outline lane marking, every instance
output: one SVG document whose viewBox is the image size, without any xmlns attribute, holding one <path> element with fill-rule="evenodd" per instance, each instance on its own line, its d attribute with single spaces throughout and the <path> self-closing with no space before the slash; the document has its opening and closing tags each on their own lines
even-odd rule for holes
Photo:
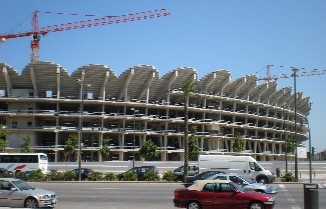
<svg viewBox="0 0 326 209">
<path fill-rule="evenodd" d="M 297 205 L 296 200 L 290 196 L 292 195 L 288 193 L 288 190 L 284 184 L 279 184 L 279 186 L 281 190 L 282 191 L 286 193 L 283 195 L 288 197 L 286 198 L 287 200 L 290 204 L 291 209 L 301 209 L 301 207 Z"/>
</svg>

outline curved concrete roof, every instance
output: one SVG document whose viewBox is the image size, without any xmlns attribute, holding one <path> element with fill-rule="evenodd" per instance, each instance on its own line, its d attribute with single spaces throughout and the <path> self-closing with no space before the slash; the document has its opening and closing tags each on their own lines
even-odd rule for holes
<svg viewBox="0 0 326 209">
<path fill-rule="evenodd" d="M 90 87 L 85 88 L 85 92 L 92 92 L 95 99 L 105 99 L 114 98 L 118 100 L 127 101 L 135 100 L 158 101 L 165 99 L 168 92 L 181 89 L 185 80 L 190 79 L 195 82 L 198 93 L 228 97 L 263 103 L 280 107 L 285 103 L 288 108 L 293 109 L 294 103 L 294 97 L 291 87 L 287 87 L 277 90 L 277 81 L 274 81 L 258 85 L 258 79 L 256 75 L 247 75 L 231 81 L 231 72 L 223 69 L 214 71 L 205 75 L 199 79 L 197 71 L 193 68 L 189 67 L 182 67 L 174 69 L 160 77 L 158 70 L 154 66 L 148 65 L 136 65 L 124 71 L 118 76 L 110 68 L 105 65 L 91 64 L 82 66 L 71 73 L 71 76 L 61 65 L 51 62 L 38 62 L 29 64 L 23 69 L 20 76 L 15 69 L 5 63 L 0 63 L 0 67 L 3 71 L 0 74 L 0 89 L 6 90 L 6 94 L 10 97 L 12 89 L 29 89 L 34 92 L 34 97 L 45 97 L 46 91 L 52 90 L 54 94 L 59 94 L 58 98 L 64 97 L 79 98 L 80 92 L 80 83 L 76 82 L 77 79 L 82 79 L 85 84 L 91 84 Z M 297 111 L 303 114 L 308 114 L 310 109 L 310 97 L 303 97 L 303 92 L 297 94 Z"/>
</svg>

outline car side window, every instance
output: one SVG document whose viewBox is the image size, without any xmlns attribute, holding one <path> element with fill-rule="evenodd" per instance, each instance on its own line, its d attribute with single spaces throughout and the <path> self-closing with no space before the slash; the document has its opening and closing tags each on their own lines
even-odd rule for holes
<svg viewBox="0 0 326 209">
<path fill-rule="evenodd" d="M 11 185 L 10 182 L 5 181 L 1 181 L 0 184 L 0 189 L 3 190 L 10 190 L 11 189 Z"/>
<path fill-rule="evenodd" d="M 233 189 L 232 188 L 229 184 L 221 183 L 220 186 L 220 191 L 223 192 L 232 192 Z"/>
<path fill-rule="evenodd" d="M 243 180 L 237 176 L 231 176 L 229 177 L 231 181 L 235 183 L 240 185 L 244 184 Z"/>
<path fill-rule="evenodd" d="M 223 180 L 227 180 L 227 176 L 216 176 L 215 179 Z"/>
<path fill-rule="evenodd" d="M 214 192 L 216 187 L 217 186 L 213 183 L 208 183 L 204 186 L 203 191 L 211 192 Z"/>
<path fill-rule="evenodd" d="M 249 166 L 251 170 L 255 170 L 256 167 L 254 162 L 249 162 Z"/>
</svg>

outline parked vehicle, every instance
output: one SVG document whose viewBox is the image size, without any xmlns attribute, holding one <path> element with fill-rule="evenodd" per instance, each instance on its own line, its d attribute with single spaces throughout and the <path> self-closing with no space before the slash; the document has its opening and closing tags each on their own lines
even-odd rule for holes
<svg viewBox="0 0 326 209">
<path fill-rule="evenodd" d="M 0 168 L 0 176 L 5 177 L 12 177 L 13 176 L 13 172 L 8 170 L 4 168 Z"/>
<path fill-rule="evenodd" d="M 34 188 L 32 187 L 24 181 L 19 179 L 11 178 L 0 178 L 0 207 L 12 207 L 35 208 L 53 208 L 57 202 L 57 197 L 55 192 Z"/>
<path fill-rule="evenodd" d="M 275 180 L 275 176 L 270 171 L 265 169 L 260 165 L 257 162 L 253 157 L 249 156 L 242 156 L 220 155 L 199 155 L 198 162 L 199 171 L 201 172 L 209 170 L 217 170 L 224 171 L 228 173 L 236 173 L 247 178 L 255 180 L 260 183 L 271 183 Z"/>
<path fill-rule="evenodd" d="M 123 173 L 118 174 L 118 178 L 120 181 L 124 180 L 125 174 L 128 172 L 133 172 L 137 174 L 137 180 L 140 181 L 144 181 L 145 179 L 145 175 L 150 172 L 152 171 L 157 174 L 159 174 L 159 173 L 158 169 L 154 166 L 139 166 L 141 167 L 136 167 L 132 168 L 127 171 Z"/>
<path fill-rule="evenodd" d="M 203 180 L 213 175 L 221 173 L 225 173 L 225 172 L 213 170 L 209 170 L 209 171 L 202 172 L 194 176 L 189 176 L 184 179 L 183 182 L 185 186 L 186 187 L 192 185 L 195 181 L 199 180 Z"/>
<path fill-rule="evenodd" d="M 177 168 L 173 171 L 177 176 L 177 180 L 178 180 L 182 181 L 183 179 L 184 170 L 184 166 L 181 166 Z M 189 166 L 188 167 L 188 176 L 194 176 L 198 174 L 198 167 L 195 165 L 191 165 Z"/>
<path fill-rule="evenodd" d="M 196 182 L 188 188 L 178 189 L 174 190 L 174 197 L 173 201 L 175 207 L 181 208 L 194 209 L 207 209 L 211 208 L 218 209 L 234 208 L 241 209 L 272 209 L 275 203 L 273 197 L 269 195 L 255 192 L 245 192 L 243 188 L 232 182 L 227 180 L 201 180 Z"/>
<path fill-rule="evenodd" d="M 217 179 L 222 180 L 229 180 L 241 186 L 246 191 L 254 191 L 264 193 L 272 194 L 276 194 L 277 192 L 277 188 L 269 184 L 266 184 L 258 183 L 255 181 L 250 179 L 246 179 L 246 178 L 241 176 L 237 174 L 216 174 L 207 178 L 207 180 L 213 180 Z"/>
<path fill-rule="evenodd" d="M 81 168 L 81 180 L 89 180 L 91 174 L 94 173 L 94 170 L 89 168 Z M 76 174 L 76 180 L 78 180 L 79 176 L 79 170 L 78 168 L 73 170 Z"/>
</svg>

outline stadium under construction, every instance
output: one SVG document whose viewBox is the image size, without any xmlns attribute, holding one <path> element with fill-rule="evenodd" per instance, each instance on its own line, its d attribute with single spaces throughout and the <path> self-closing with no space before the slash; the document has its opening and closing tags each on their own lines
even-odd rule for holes
<svg viewBox="0 0 326 209">
<path fill-rule="evenodd" d="M 6 152 L 19 152 L 25 136 L 31 137 L 31 151 L 47 153 L 51 162 L 64 162 L 64 146 L 69 135 L 73 133 L 81 134 L 82 161 L 102 161 L 100 150 L 104 139 L 109 139 L 110 156 L 108 160 L 131 161 L 135 152 L 135 160 L 141 160 L 138 151 L 143 141 L 151 139 L 157 147 L 159 154 L 156 160 L 163 161 L 179 161 L 184 159 L 183 143 L 184 139 L 184 104 L 182 87 L 185 80 L 189 79 L 196 83 L 196 89 L 189 99 L 189 126 L 197 126 L 198 145 L 202 154 L 233 154 L 233 137 L 240 134 L 245 141 L 243 154 L 250 155 L 259 160 L 284 160 L 286 156 L 290 159 L 294 159 L 294 153 L 285 153 L 285 139 L 295 138 L 299 147 L 307 138 L 308 127 L 306 123 L 311 106 L 309 97 L 303 97 L 302 91 L 294 94 L 291 87 L 277 88 L 277 81 L 259 83 L 256 75 L 248 75 L 231 81 L 231 72 L 227 70 L 216 70 L 200 78 L 196 70 L 190 67 L 177 68 L 160 77 L 158 70 L 149 65 L 140 65 L 129 68 L 118 76 L 108 66 L 91 64 L 77 69 L 70 74 L 60 65 L 50 62 L 29 63 L 20 74 L 7 63 L 0 63 L 0 128 L 8 130 Z"/>
</svg>

